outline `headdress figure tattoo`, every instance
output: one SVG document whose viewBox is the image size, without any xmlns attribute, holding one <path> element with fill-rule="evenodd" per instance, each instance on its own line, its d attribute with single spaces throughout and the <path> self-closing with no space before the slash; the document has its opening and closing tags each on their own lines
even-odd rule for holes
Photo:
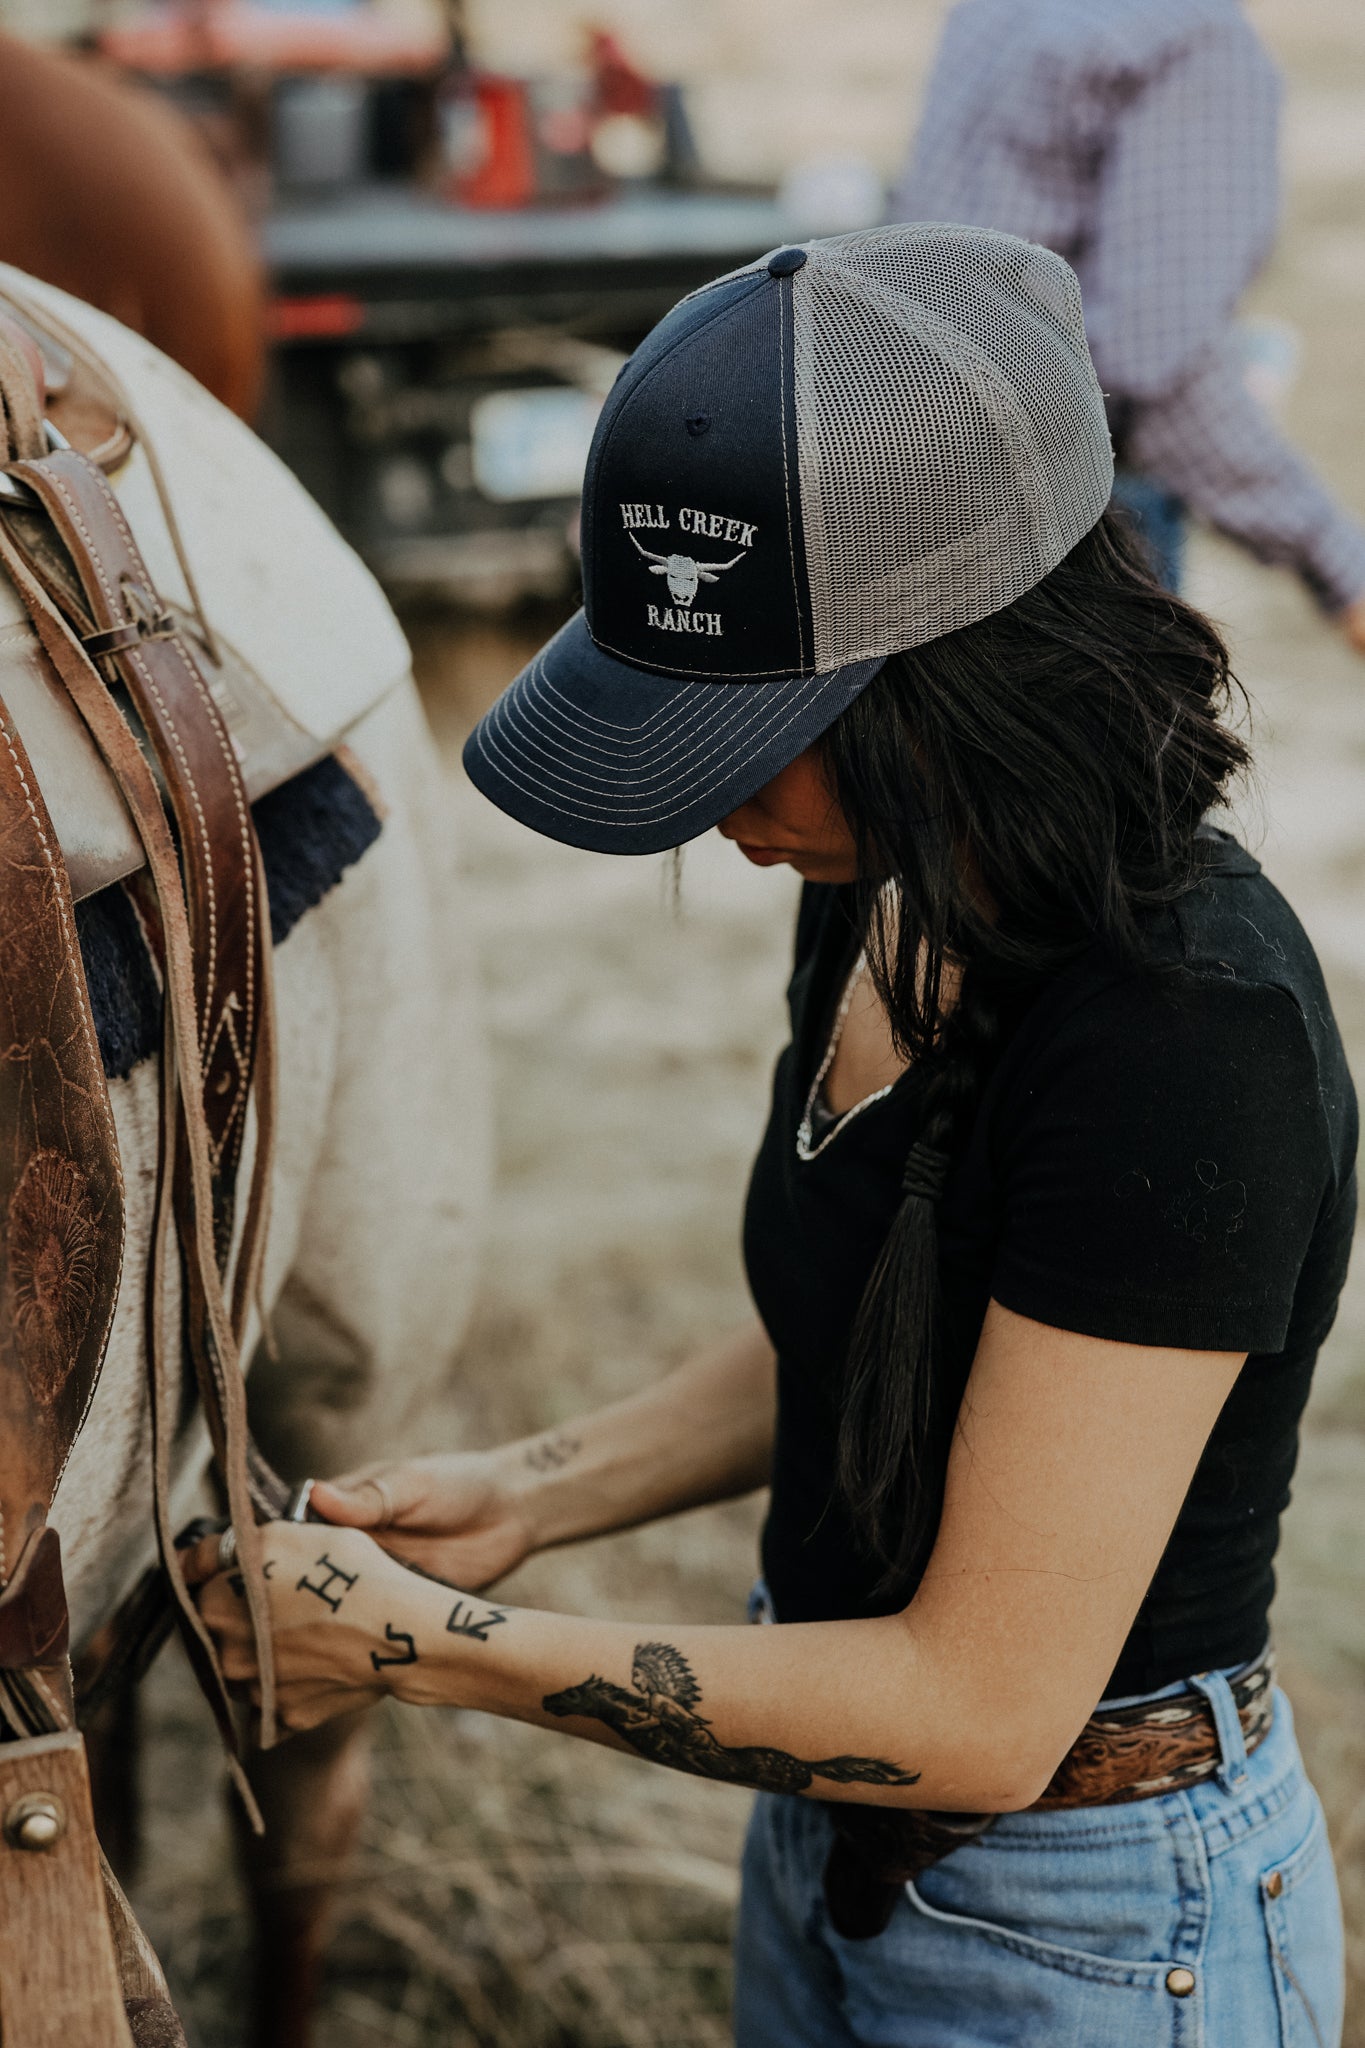
<svg viewBox="0 0 1365 2048">
<path fill-rule="evenodd" d="M 846 1755 L 808 1762 L 778 1749 L 755 1746 L 728 1747 L 718 1742 L 705 1718 L 697 1712 L 702 1690 L 686 1658 L 673 1645 L 646 1642 L 636 1647 L 632 1669 L 633 1691 L 597 1676 L 543 1698 L 543 1710 L 556 1716 L 598 1719 L 647 1759 L 704 1777 L 769 1792 L 792 1793 L 807 1791 L 816 1777 L 840 1783 L 906 1786 L 917 1782 L 919 1775 L 878 1759 Z"/>
</svg>

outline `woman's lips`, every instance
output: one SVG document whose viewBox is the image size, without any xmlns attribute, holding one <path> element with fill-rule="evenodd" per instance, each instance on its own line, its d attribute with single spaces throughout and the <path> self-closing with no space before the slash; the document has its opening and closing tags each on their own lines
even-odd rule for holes
<svg viewBox="0 0 1365 2048">
<path fill-rule="evenodd" d="M 762 867 L 785 863 L 790 857 L 787 853 L 768 847 L 748 844 L 737 840 L 736 845 L 745 858 L 753 864 Z"/>
</svg>

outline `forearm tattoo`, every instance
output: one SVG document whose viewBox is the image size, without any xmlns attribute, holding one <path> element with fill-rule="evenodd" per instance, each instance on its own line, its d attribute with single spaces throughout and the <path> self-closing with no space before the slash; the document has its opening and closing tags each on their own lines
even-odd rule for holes
<svg viewBox="0 0 1365 2048">
<path fill-rule="evenodd" d="M 489 1630 L 507 1621 L 507 1614 L 504 1610 L 461 1599 L 456 1602 L 446 1623 L 446 1630 L 452 1634 L 469 1637 L 480 1642 L 487 1642 Z"/>
<path fill-rule="evenodd" d="M 404 1653 L 391 1656 L 382 1656 L 373 1650 L 370 1654 L 371 1662 L 375 1672 L 387 1667 L 409 1665 L 419 1661 L 418 1655 L 412 1635 L 394 1628 L 393 1623 L 385 1622 L 385 1637 L 388 1642 L 405 1646 Z"/>
<path fill-rule="evenodd" d="M 358 1580 L 359 1573 L 348 1573 L 333 1564 L 325 1551 L 315 1562 L 314 1569 L 326 1574 L 321 1583 L 316 1583 L 305 1574 L 297 1583 L 297 1590 L 306 1590 L 316 1595 L 335 1613 L 345 1597 Z M 333 1589 L 336 1585 L 342 1589 L 334 1594 Z"/>
<path fill-rule="evenodd" d="M 597 1676 L 543 1698 L 543 1710 L 556 1716 L 590 1718 L 603 1722 L 640 1754 L 653 1761 L 711 1779 L 770 1792 L 797 1793 L 808 1790 L 816 1777 L 840 1783 L 906 1786 L 916 1783 L 920 1774 L 875 1758 L 843 1756 L 808 1762 L 778 1749 L 757 1746 L 725 1747 L 697 1711 L 702 1692 L 687 1660 L 673 1645 L 646 1642 L 635 1649 L 632 1671 L 633 1691 Z"/>
<path fill-rule="evenodd" d="M 558 1470 L 569 1463 L 581 1448 L 581 1440 L 563 1429 L 548 1433 L 528 1446 L 524 1454 L 524 1462 L 532 1470 L 541 1473 Z"/>
</svg>

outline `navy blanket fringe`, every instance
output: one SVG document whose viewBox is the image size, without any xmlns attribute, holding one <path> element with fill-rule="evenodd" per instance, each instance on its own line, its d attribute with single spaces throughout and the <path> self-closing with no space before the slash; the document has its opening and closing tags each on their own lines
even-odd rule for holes
<svg viewBox="0 0 1365 2048">
<path fill-rule="evenodd" d="M 382 824 L 362 789 L 336 758 L 329 755 L 259 800 L 252 808 L 267 881 L 273 942 L 278 946 L 311 907 L 320 901 L 379 836 Z M 123 1078 L 160 1048 L 161 993 L 133 907 L 122 885 L 115 885 L 75 905 L 77 929 L 104 1069 L 111 1078 Z"/>
</svg>

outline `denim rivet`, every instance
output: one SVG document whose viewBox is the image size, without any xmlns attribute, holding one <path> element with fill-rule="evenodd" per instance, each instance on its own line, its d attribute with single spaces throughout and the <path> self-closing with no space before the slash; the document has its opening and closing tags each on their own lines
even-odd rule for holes
<svg viewBox="0 0 1365 2048">
<path fill-rule="evenodd" d="M 1277 1899 L 1283 1891 L 1283 1880 L 1282 1873 L 1277 1870 L 1271 1873 L 1265 1880 L 1265 1892 L 1267 1897 L 1271 1899 Z"/>
<path fill-rule="evenodd" d="M 1183 1998 L 1192 1994 L 1197 1986 L 1194 1972 L 1185 1967 L 1175 1967 L 1168 1972 L 1165 1979 L 1165 1987 L 1172 1996 Z"/>
</svg>

